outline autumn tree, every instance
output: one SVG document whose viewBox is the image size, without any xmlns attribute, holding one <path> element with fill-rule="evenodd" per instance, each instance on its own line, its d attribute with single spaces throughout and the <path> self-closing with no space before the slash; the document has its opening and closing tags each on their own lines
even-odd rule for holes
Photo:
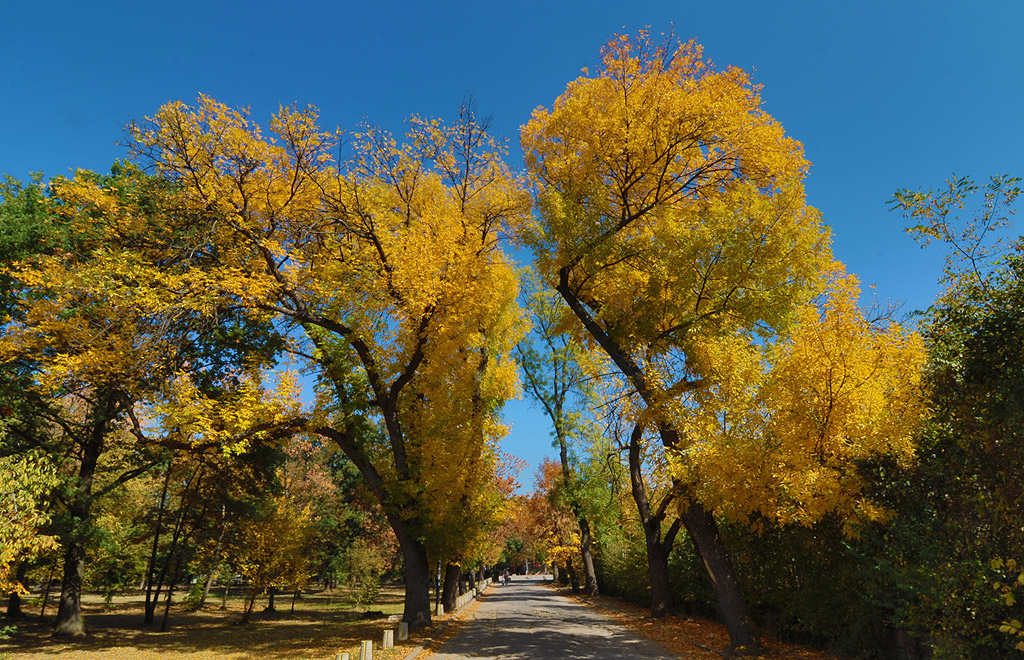
<svg viewBox="0 0 1024 660">
<path fill-rule="evenodd" d="M 819 301 L 796 308 L 794 325 L 774 343 L 767 345 L 739 336 L 720 338 L 693 352 L 694 368 L 707 382 L 678 401 L 676 425 L 686 436 L 702 440 L 668 456 L 673 474 L 721 517 L 760 528 L 765 524 L 810 526 L 829 515 L 841 518 L 852 536 L 859 524 L 886 519 L 889 513 L 867 496 L 861 466 L 881 456 L 907 466 L 915 455 L 914 436 L 923 416 L 920 378 L 924 355 L 920 337 L 894 323 L 872 322 L 858 306 L 859 290 L 855 277 L 837 272 Z"/>
<path fill-rule="evenodd" d="M 47 495 L 58 485 L 55 466 L 37 453 L 12 456 L 0 456 L 0 491 L 3 495 L 0 505 L 0 594 L 24 593 L 24 587 L 11 572 L 11 566 L 57 545 L 55 539 L 44 532 L 51 514 L 46 505 Z M 4 432 L 0 426 L 0 436 Z"/>
<path fill-rule="evenodd" d="M 575 593 L 580 589 L 579 576 L 583 573 L 585 589 L 588 578 L 585 562 L 588 557 L 580 552 L 582 531 L 567 489 L 564 468 L 561 462 L 557 463 L 545 458 L 537 468 L 534 494 L 524 505 L 521 515 L 526 519 L 519 523 L 531 532 L 528 537 L 532 536 L 544 555 L 552 564 L 556 573 L 561 570 Z M 591 564 L 590 570 L 593 570 L 593 558 L 589 557 Z"/>
<path fill-rule="evenodd" d="M 308 506 L 300 507 L 286 495 L 279 495 L 270 502 L 268 508 L 258 516 L 243 521 L 235 536 L 236 543 L 231 550 L 234 567 L 249 581 L 241 623 L 248 623 L 257 597 L 276 584 L 298 588 L 305 584 L 310 574 L 310 558 L 308 552 L 312 542 L 313 527 L 310 519 Z"/>
<path fill-rule="evenodd" d="M 31 376 L 21 365 L 10 361 L 0 361 L 0 492 L 4 493 L 0 519 L 0 593 L 11 594 L 13 610 L 20 608 L 20 592 L 23 587 L 16 578 L 21 562 L 38 552 L 55 547 L 57 541 L 44 529 L 54 512 L 47 504 L 57 483 L 57 467 L 33 441 L 36 437 L 46 436 L 51 432 L 36 412 L 47 403 L 34 396 L 30 388 Z M 0 266 L 6 266 L 42 250 L 49 232 L 46 220 L 46 195 L 39 176 L 27 186 L 7 176 L 0 184 Z M 19 317 L 22 291 L 18 281 L 0 267 L 0 332 Z"/>
<path fill-rule="evenodd" d="M 1024 619 L 1024 607 L 1003 586 L 1015 584 L 1019 571 L 1008 570 L 1005 560 L 1020 560 L 1019 549 L 1024 543 L 1024 491 L 1018 468 L 1024 461 L 1020 439 L 1024 421 L 1024 362 L 1020 348 L 1024 339 L 1024 240 L 1012 225 L 1021 194 L 1020 178 L 1004 175 L 982 182 L 955 176 L 935 190 L 899 190 L 893 198 L 893 207 L 907 218 L 908 230 L 923 246 L 944 251 L 943 289 L 937 300 L 922 314 L 921 327 L 929 352 L 924 384 L 931 415 L 919 436 L 919 460 L 908 469 L 899 470 L 882 490 L 900 514 L 880 540 L 879 566 L 893 579 L 881 587 L 897 594 L 891 616 L 900 625 L 934 641 L 935 653 L 955 657 L 1009 657 L 1017 640 L 1010 625 L 1001 632 L 1002 625 Z"/>
<path fill-rule="evenodd" d="M 598 583 L 593 559 L 591 526 L 585 508 L 585 502 L 574 461 L 570 454 L 570 443 L 587 433 L 578 408 L 581 400 L 586 398 L 585 374 L 578 363 L 585 355 L 572 335 L 562 331 L 561 325 L 568 310 L 555 293 L 540 286 L 532 286 L 527 289 L 529 297 L 526 306 L 531 313 L 532 333 L 517 345 L 516 355 L 523 373 L 525 389 L 550 420 L 553 428 L 561 466 L 562 498 L 570 508 L 579 528 L 579 544 L 586 594 L 594 595 L 598 594 Z"/>
<path fill-rule="evenodd" d="M 696 43 L 655 45 L 645 33 L 636 38 L 617 37 L 604 47 L 599 71 L 572 81 L 550 111 L 539 107 L 521 133 L 528 169 L 537 182 L 538 222 L 524 234 L 537 256 L 537 269 L 576 315 L 579 335 L 605 352 L 637 399 L 636 428 L 650 427 L 668 451 L 681 451 L 697 440 L 684 436 L 665 406 L 702 386 L 702 378 L 691 369 L 693 351 L 705 340 L 745 329 L 750 334 L 772 334 L 787 323 L 794 305 L 810 298 L 829 262 L 828 239 L 815 211 L 804 200 L 802 180 L 808 166 L 801 149 L 761 107 L 758 90 L 747 74 L 734 67 L 719 71 L 704 59 Z M 758 644 L 711 510 L 682 482 L 675 491 L 682 519 L 711 575 L 720 609 L 735 648 L 751 650 Z M 649 547 L 658 550 L 663 538 L 660 523 L 645 528 Z M 667 578 L 662 566 L 650 565 L 652 584 Z M 654 614 L 666 613 L 668 602 L 652 602 Z"/>
<path fill-rule="evenodd" d="M 116 164 L 108 177 L 81 171 L 74 178 L 51 181 L 49 196 L 32 207 L 48 228 L 37 250 L 7 265 L 4 273 L 18 297 L 5 316 L 0 344 L 0 362 L 21 375 L 34 401 L 30 419 L 12 431 L 23 446 L 45 448 L 70 459 L 68 487 L 59 499 L 68 513 L 58 521 L 65 559 L 61 601 L 55 631 L 63 636 L 84 634 L 80 605 L 84 562 L 94 502 L 155 466 L 166 449 L 190 449 L 196 440 L 217 445 L 223 440 L 241 441 L 257 432 L 248 421 L 268 410 L 257 401 L 262 394 L 257 375 L 276 350 L 255 323 L 233 317 L 230 310 L 209 304 L 210 297 L 181 299 L 174 265 L 182 256 L 183 233 L 175 234 L 164 204 L 170 191 L 166 183 L 133 167 Z M 215 392 L 208 388 L 212 379 L 238 386 L 254 406 L 215 423 L 225 408 L 217 408 Z M 147 294 L 140 288 L 138 260 L 144 257 L 160 263 L 161 297 Z M 105 456 L 115 442 L 134 446 L 117 454 L 127 459 L 98 480 Z M 167 423 L 158 438 L 151 429 L 176 416 L 181 421 L 203 417 L 200 434 L 178 425 Z M 242 340 L 227 335 L 242 328 L 253 333 Z M 38 434 L 32 425 L 43 424 L 51 433 Z"/>
<path fill-rule="evenodd" d="M 242 113 L 203 97 L 195 108 L 172 102 L 151 120 L 133 128 L 133 150 L 181 190 L 176 201 L 195 238 L 193 282 L 198 296 L 228 300 L 254 318 L 272 320 L 319 381 L 316 410 L 305 427 L 337 443 L 359 469 L 367 486 L 379 500 L 404 552 L 406 580 L 405 619 L 415 627 L 430 623 L 429 578 L 423 514 L 445 484 L 435 473 L 444 469 L 454 478 L 475 461 L 489 436 L 496 404 L 511 394 L 516 378 L 508 353 L 522 325 L 515 304 L 516 278 L 496 242 L 502 224 L 518 222 L 528 206 L 522 187 L 503 165 L 500 151 L 466 109 L 456 126 L 414 119 L 403 145 L 381 130 L 369 129 L 354 136 L 351 159 L 335 164 L 336 136 L 317 129 L 315 111 L 283 109 L 270 121 L 271 139 Z"/>
</svg>

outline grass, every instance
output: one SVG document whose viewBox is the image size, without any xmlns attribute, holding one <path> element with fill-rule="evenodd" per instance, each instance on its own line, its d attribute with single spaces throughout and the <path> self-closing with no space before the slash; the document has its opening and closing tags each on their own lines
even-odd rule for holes
<svg viewBox="0 0 1024 660">
<path fill-rule="evenodd" d="M 397 622 L 387 620 L 386 615 L 401 614 L 404 594 L 400 587 L 385 588 L 366 609 L 384 613 L 384 618 L 364 619 L 362 610 L 353 610 L 346 591 L 305 593 L 295 603 L 295 612 L 291 612 L 292 594 L 279 594 L 275 601 L 277 612 L 263 612 L 267 597 L 259 599 L 249 625 L 239 625 L 243 606 L 241 590 L 236 587 L 229 596 L 226 610 L 221 610 L 222 591 L 213 592 L 202 610 L 187 613 L 178 605 L 171 604 L 168 632 L 159 632 L 163 607 L 158 608 L 155 624 L 143 626 L 144 594 L 134 594 L 115 598 L 111 608 L 104 608 L 102 596 L 90 594 L 83 595 L 83 613 L 88 634 L 85 638 L 71 640 L 51 638 L 55 606 L 48 606 L 46 620 L 39 620 L 40 599 L 27 599 L 22 609 L 30 616 L 17 622 L 17 631 L 11 639 L 0 642 L 0 658 L 7 660 L 40 660 L 57 657 L 67 660 L 106 660 L 164 658 L 175 660 L 286 660 L 333 659 L 336 653 L 348 651 L 353 659 L 358 658 L 360 640 L 373 640 L 375 660 L 400 660 L 431 634 L 444 619 L 438 618 L 433 629 L 411 632 L 410 639 L 387 651 L 379 649 L 384 629 L 397 629 Z"/>
</svg>

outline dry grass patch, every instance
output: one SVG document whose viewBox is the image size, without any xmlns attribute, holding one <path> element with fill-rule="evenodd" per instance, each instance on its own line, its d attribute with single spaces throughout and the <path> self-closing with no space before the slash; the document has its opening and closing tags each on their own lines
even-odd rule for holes
<svg viewBox="0 0 1024 660">
<path fill-rule="evenodd" d="M 104 608 L 101 597 L 90 595 L 82 599 L 88 636 L 72 640 L 51 638 L 54 608 L 44 622 L 30 613 L 39 611 L 30 599 L 24 608 L 30 617 L 17 623 L 18 629 L 13 638 L 0 643 L 0 660 L 41 660 L 58 657 L 64 660 L 118 660 L 154 658 L 176 660 L 280 660 L 333 659 L 338 652 L 348 652 L 357 659 L 360 640 L 373 640 L 375 660 L 400 660 L 439 629 L 442 618 L 431 628 L 411 632 L 409 641 L 397 642 L 395 648 L 387 651 L 380 649 L 384 629 L 397 629 L 397 622 L 389 621 L 385 616 L 402 613 L 403 592 L 400 588 L 384 589 L 368 610 L 382 612 L 385 618 L 363 619 L 363 612 L 352 610 L 343 593 L 310 593 L 296 601 L 293 614 L 290 595 L 277 597 L 277 612 L 271 613 L 258 611 L 266 602 L 259 603 L 249 625 L 239 625 L 242 609 L 241 598 L 228 599 L 228 610 L 220 610 L 221 599 L 215 596 L 201 612 L 187 612 L 172 604 L 167 632 L 158 632 L 163 608 L 157 611 L 157 622 L 150 626 L 143 626 L 143 596 L 137 595 L 115 599 L 112 609 Z"/>
</svg>

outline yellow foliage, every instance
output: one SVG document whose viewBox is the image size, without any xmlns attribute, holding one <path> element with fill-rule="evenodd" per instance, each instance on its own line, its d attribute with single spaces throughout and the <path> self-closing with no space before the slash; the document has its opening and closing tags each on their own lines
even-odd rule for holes
<svg viewBox="0 0 1024 660">
<path fill-rule="evenodd" d="M 243 453 L 251 444 L 260 442 L 272 430 L 298 417 L 300 413 L 300 388 L 296 372 L 277 373 L 270 387 L 264 382 L 264 373 L 255 367 L 232 377 L 237 381 L 220 396 L 211 396 L 198 388 L 187 371 L 183 370 L 174 375 L 150 409 L 152 420 L 165 436 L 179 438 L 189 443 L 218 446 L 226 453 Z"/>
<path fill-rule="evenodd" d="M 0 593 L 25 592 L 24 587 L 15 581 L 11 574 L 11 565 L 17 561 L 56 547 L 56 538 L 40 533 L 42 528 L 48 521 L 50 516 L 45 505 L 50 489 L 57 485 L 55 468 L 39 456 L 32 454 L 0 457 L 0 541 Z"/>
<path fill-rule="evenodd" d="M 911 438 L 922 409 L 917 387 L 923 354 L 919 337 L 896 326 L 873 327 L 857 307 L 857 280 L 835 272 L 828 233 L 816 210 L 806 204 L 802 182 L 809 166 L 801 147 L 762 109 L 758 87 L 738 68 L 715 69 L 695 42 L 656 45 L 644 32 L 635 37 L 616 37 L 604 47 L 600 69 L 571 83 L 550 109 L 538 108 L 520 132 L 529 170 L 538 191 L 539 220 L 522 228 L 521 237 L 537 252 L 539 273 L 564 297 L 579 322 L 571 329 L 608 357 L 599 388 L 606 404 L 661 438 L 662 447 L 643 446 L 644 482 L 652 491 L 672 492 L 733 520 L 810 524 L 830 511 L 849 519 L 880 519 L 886 513 L 861 497 L 856 463 L 884 452 L 906 461 L 912 454 Z"/>
<path fill-rule="evenodd" d="M 314 535 L 309 506 L 299 507 L 285 495 L 276 496 L 267 515 L 243 521 L 234 550 L 234 563 L 239 573 L 249 579 L 249 603 L 271 586 L 279 584 L 294 588 L 302 588 L 310 576 L 310 562 L 309 551 Z"/>
<path fill-rule="evenodd" d="M 188 230 L 201 236 L 210 259 L 181 275 L 205 295 L 241 306 L 248 314 L 290 327 L 289 346 L 318 378 L 316 408 L 309 416 L 312 428 L 349 425 L 353 412 L 370 409 L 385 437 L 370 437 L 349 448 L 392 519 L 418 524 L 417 535 L 434 539 L 432 551 L 451 558 L 496 517 L 500 500 L 492 488 L 497 440 L 505 431 L 497 416 L 501 403 L 518 392 L 516 368 L 508 355 L 526 326 L 516 302 L 517 277 L 498 245 L 499 229 L 521 224 L 529 211 L 529 197 L 521 181 L 509 172 L 502 159 L 504 151 L 465 114 L 454 126 L 414 117 L 404 141 L 370 127 L 352 136 L 350 157 L 336 163 L 337 135 L 317 129 L 317 111 L 282 108 L 270 121 L 267 135 L 243 112 L 201 96 L 196 104 L 170 103 L 133 132 L 135 150 L 178 186 L 175 204 L 180 216 L 200 220 Z M 181 385 L 177 397 L 194 402 L 169 419 L 186 428 L 210 429 L 206 405 Z M 228 421 L 217 432 L 229 435 L 240 424 Z M 263 414 L 280 415 L 271 403 Z"/>
<path fill-rule="evenodd" d="M 883 519 L 888 513 L 862 497 L 857 465 L 883 453 L 905 463 L 914 456 L 913 436 L 925 413 L 919 383 L 925 355 L 920 337 L 893 323 L 880 327 L 871 323 L 857 305 L 858 289 L 856 277 L 839 273 L 833 278 L 820 306 L 809 303 L 798 308 L 792 330 L 776 343 L 765 346 L 739 334 L 707 341 L 694 356 L 707 385 L 697 389 L 677 408 L 677 424 L 687 442 L 672 455 L 674 475 L 693 486 L 703 502 L 720 514 L 739 522 L 755 518 L 782 523 L 812 524 L 828 513 L 836 513 L 848 520 L 847 531 L 853 533 L 852 521 Z"/>
</svg>

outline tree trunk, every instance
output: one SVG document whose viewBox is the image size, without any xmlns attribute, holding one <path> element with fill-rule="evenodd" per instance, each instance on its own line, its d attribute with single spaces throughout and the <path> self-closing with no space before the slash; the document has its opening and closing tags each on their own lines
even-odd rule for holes
<svg viewBox="0 0 1024 660">
<path fill-rule="evenodd" d="M 160 630 L 160 632 L 166 632 L 168 627 L 169 611 L 175 587 L 178 581 L 181 567 L 181 555 L 179 554 L 176 561 L 175 568 L 172 578 L 168 586 L 164 610 Z"/>
<path fill-rule="evenodd" d="M 650 591 L 650 611 L 652 617 L 657 618 L 671 614 L 673 609 L 673 600 L 669 584 L 669 577 L 668 560 L 675 534 L 670 527 L 670 534 L 666 534 L 666 538 L 662 538 L 661 529 L 661 518 L 650 520 L 644 523 Z M 674 527 L 678 531 L 678 522 Z"/>
<path fill-rule="evenodd" d="M 221 510 L 222 522 L 213 554 L 213 560 L 215 563 L 210 567 L 204 587 L 203 593 L 200 599 L 197 609 L 202 609 L 210 591 L 220 564 L 220 552 L 226 528 L 225 516 L 226 510 L 226 506 L 222 503 Z"/>
<path fill-rule="evenodd" d="M 757 653 L 757 639 L 749 620 L 743 598 L 711 513 L 698 504 L 692 504 L 685 515 L 687 529 L 693 538 L 714 585 L 720 611 L 729 632 L 732 646 L 738 653 Z M 622 372 L 649 408 L 660 404 L 658 393 L 650 387 L 647 375 L 639 364 L 591 314 L 570 282 L 573 266 L 567 265 L 560 269 L 557 290 L 579 320 Z M 639 467 L 639 454 L 634 460 L 634 450 L 638 451 L 642 428 L 638 425 L 634 430 L 630 445 L 630 470 L 635 500 L 637 495 L 637 477 L 634 473 L 634 466 Z M 668 423 L 659 423 L 658 430 L 665 448 L 672 449 L 679 445 L 679 432 Z M 670 495 L 662 500 L 655 515 L 664 515 Z M 666 553 L 672 544 L 666 543 Z M 641 512 L 647 534 L 646 521 Z"/>
<path fill-rule="evenodd" d="M 576 594 L 580 592 L 580 586 L 579 581 L 570 561 L 566 561 L 566 574 L 573 593 Z"/>
<path fill-rule="evenodd" d="M 41 620 L 44 618 L 52 583 L 53 577 L 59 562 L 59 556 L 54 559 L 50 571 L 49 571 L 42 597 L 42 602 L 39 616 Z"/>
<path fill-rule="evenodd" d="M 146 588 L 144 610 L 144 623 L 149 625 L 153 621 L 157 600 L 159 596 L 159 588 L 155 594 L 153 588 L 159 545 L 159 540 L 162 530 L 162 520 L 166 509 L 167 493 L 173 465 L 168 465 L 160 500 L 158 504 L 158 513 L 155 525 L 151 550 L 146 573 Z"/>
<path fill-rule="evenodd" d="M 213 582 L 215 578 L 215 574 L 212 571 L 207 574 L 204 586 L 203 592 L 196 608 L 197 610 L 201 610 L 204 606 L 212 587 Z"/>
<path fill-rule="evenodd" d="M 268 604 L 264 611 L 267 612 L 276 612 L 275 602 L 275 598 L 277 590 L 275 586 L 270 586 L 268 589 Z"/>
<path fill-rule="evenodd" d="M 23 618 L 24 614 L 21 608 L 22 600 L 18 591 L 12 591 L 9 595 L 5 617 L 11 619 Z"/>
<path fill-rule="evenodd" d="M 248 623 L 255 605 L 255 601 L 258 595 L 258 591 L 254 586 L 250 586 L 244 604 L 244 608 L 240 624 L 244 625 Z"/>
<path fill-rule="evenodd" d="M 668 557 L 680 526 L 677 520 L 662 537 L 662 526 L 668 506 L 672 499 L 671 493 L 665 495 L 656 510 L 652 509 L 643 480 L 640 447 L 643 431 L 642 425 L 636 424 L 630 438 L 628 457 L 632 495 L 644 530 L 647 555 L 650 592 L 650 608 L 651 616 L 657 618 L 671 613 L 673 606 L 671 593 L 669 586 Z"/>
<path fill-rule="evenodd" d="M 80 444 L 82 451 L 78 479 L 78 490 L 72 496 L 68 507 L 71 518 L 70 531 L 64 540 L 65 554 L 61 596 L 53 635 L 60 637 L 76 637 L 85 635 L 85 628 L 81 612 L 81 596 L 86 552 L 85 545 L 93 500 L 92 489 L 97 462 L 103 448 L 109 415 L 97 412 L 97 419 L 92 425 L 89 438 Z M 108 396 L 108 406 L 113 406 L 113 396 Z"/>
<path fill-rule="evenodd" d="M 402 552 L 405 568 L 405 588 L 404 609 L 402 621 L 407 622 L 411 631 L 431 625 L 430 591 L 431 575 L 426 548 L 421 540 L 414 538 L 406 522 L 395 516 L 388 516 Z"/>
<path fill-rule="evenodd" d="M 81 613 L 81 597 L 85 555 L 84 545 L 81 541 L 75 540 L 68 543 L 65 555 L 62 588 L 53 636 L 66 637 L 76 637 L 85 635 L 85 628 Z"/>
<path fill-rule="evenodd" d="M 461 569 L 457 564 L 448 563 L 445 569 L 442 594 L 441 601 L 444 607 L 445 612 L 450 612 L 456 610 L 456 601 L 459 594 L 459 584 L 461 576 Z"/>
<path fill-rule="evenodd" d="M 185 526 L 185 520 L 193 504 L 188 498 L 190 488 L 197 487 L 201 481 L 202 467 L 200 466 L 197 471 L 192 473 L 186 483 L 182 493 L 176 518 L 170 546 L 168 550 L 167 560 L 162 567 L 152 602 L 147 605 L 145 616 L 145 623 L 152 623 L 158 602 L 160 592 L 169 569 L 173 557 L 177 554 L 180 563 L 180 550 L 181 534 Z M 173 580 L 177 580 L 180 566 L 176 565 Z M 173 590 L 173 583 L 167 587 Z"/>
<path fill-rule="evenodd" d="M 592 545 L 591 532 L 588 520 L 579 501 L 575 483 L 568 456 L 568 441 L 559 423 L 556 433 L 560 447 L 560 457 L 563 479 L 569 498 L 570 506 L 580 530 L 580 547 L 584 572 L 585 588 L 587 595 L 594 596 L 598 594 L 598 585 L 591 547 Z"/>
<path fill-rule="evenodd" d="M 684 523 L 702 559 L 713 586 L 721 618 L 727 628 L 734 652 L 741 654 L 755 654 L 759 647 L 759 641 L 748 613 L 743 596 L 732 568 L 731 561 L 724 547 L 713 515 L 697 502 L 692 502 L 683 516 Z"/>
<path fill-rule="evenodd" d="M 585 591 L 588 596 L 593 596 L 597 595 L 599 591 L 592 551 L 592 543 L 591 532 L 589 522 L 585 516 L 581 515 L 578 518 L 578 523 L 580 528 L 581 552 L 584 571 L 585 585 Z"/>
<path fill-rule="evenodd" d="M 25 616 L 21 608 L 22 603 L 21 594 L 17 591 L 10 592 L 6 613 L 5 617 L 11 619 L 22 618 Z M 27 562 L 23 561 L 18 564 L 15 576 L 15 582 L 23 585 L 27 572 L 28 566 Z"/>
</svg>

